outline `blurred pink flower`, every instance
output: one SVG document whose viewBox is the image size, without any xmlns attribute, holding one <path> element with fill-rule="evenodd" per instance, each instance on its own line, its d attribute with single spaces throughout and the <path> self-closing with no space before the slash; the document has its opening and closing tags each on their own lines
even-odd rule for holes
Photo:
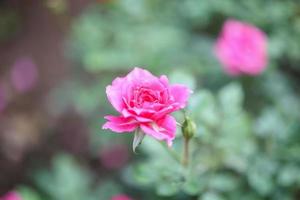
<svg viewBox="0 0 300 200">
<path fill-rule="evenodd" d="M 7 96 L 6 91 L 3 85 L 0 83 L 0 112 L 2 112 L 5 108 L 7 104 Z"/>
<path fill-rule="evenodd" d="M 0 196 L 0 200 L 22 200 L 21 196 L 16 192 L 12 191 L 13 192 L 8 192 L 8 193 L 1 197 Z"/>
<path fill-rule="evenodd" d="M 22 57 L 24 58 L 19 58 L 14 64 L 11 70 L 11 80 L 14 87 L 17 91 L 22 92 L 20 93 L 26 92 L 32 89 L 36 86 L 38 75 L 37 67 L 36 66 L 32 59 L 27 57 Z"/>
<path fill-rule="evenodd" d="M 230 19 L 225 22 L 221 33 L 216 43 L 215 50 L 216 55 L 223 66 L 226 72 L 231 75 L 239 75 L 241 74 L 256 75 L 260 74 L 266 68 L 267 64 L 268 57 L 267 52 L 267 38 L 264 32 L 263 32 L 258 28 L 250 24 Z"/>
<path fill-rule="evenodd" d="M 110 199 L 113 200 L 133 200 L 133 199 L 124 194 L 120 194 L 115 196 L 114 196 Z"/>
<path fill-rule="evenodd" d="M 178 84 L 170 85 L 166 76 L 156 77 L 146 70 L 138 68 L 134 68 L 126 77 L 119 77 L 114 80 L 111 85 L 107 86 L 106 89 L 107 96 L 110 102 L 113 106 L 120 114 L 120 116 L 112 116 L 110 115 L 105 117 L 108 121 L 103 126 L 104 129 L 109 129 L 118 133 L 127 132 L 131 132 L 138 128 L 140 128 L 145 134 L 153 137 L 158 140 L 165 140 L 170 147 L 175 136 L 176 126 L 176 120 L 169 114 L 185 107 L 187 103 L 187 100 L 191 92 L 186 86 Z"/>
<path fill-rule="evenodd" d="M 128 162 L 129 158 L 129 154 L 128 149 L 126 145 L 118 144 L 116 145 L 111 145 L 108 147 L 103 149 L 100 154 L 101 164 L 108 169 L 119 169 L 121 168 Z"/>
</svg>

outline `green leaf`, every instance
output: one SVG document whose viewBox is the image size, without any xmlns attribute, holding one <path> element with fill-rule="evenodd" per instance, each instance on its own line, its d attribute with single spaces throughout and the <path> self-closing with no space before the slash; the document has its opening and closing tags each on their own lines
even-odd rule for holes
<svg viewBox="0 0 300 200">
<path fill-rule="evenodd" d="M 183 186 L 184 193 L 185 192 L 190 195 L 195 195 L 202 192 L 205 188 L 207 184 L 207 178 L 203 176 L 199 176 L 192 174 L 190 174 L 187 178 Z"/>
<path fill-rule="evenodd" d="M 231 191 L 235 190 L 238 186 L 238 183 L 235 177 L 232 176 L 227 174 L 221 174 L 219 175 L 215 175 L 210 179 L 209 184 L 212 189 L 219 191 Z"/>
<path fill-rule="evenodd" d="M 94 196 L 93 200 L 106 199 L 111 199 L 112 197 L 113 196 L 122 193 L 122 189 L 121 188 L 118 184 L 110 180 L 107 180 L 107 181 L 100 184 L 94 193 L 93 198 Z"/>
<path fill-rule="evenodd" d="M 295 184 L 300 183 L 300 169 L 297 165 L 291 164 L 287 164 L 289 165 L 284 166 L 280 171 L 278 175 L 278 181 L 281 185 L 286 187 L 291 186 Z"/>
<path fill-rule="evenodd" d="M 188 109 L 191 114 L 192 118 L 196 120 L 197 123 L 202 124 L 208 125 L 209 127 L 213 127 L 217 125 L 219 121 L 219 115 L 214 97 L 210 92 L 205 90 L 200 90 L 202 91 L 197 92 L 191 96 L 189 103 Z"/>
<path fill-rule="evenodd" d="M 62 200 L 67 199 L 71 199 L 76 200 L 85 199 L 92 192 L 90 191 L 91 177 L 92 177 L 86 169 L 81 167 L 75 160 L 74 158 L 68 155 L 64 154 L 60 154 L 53 159 L 52 164 L 52 168 L 50 171 L 46 169 L 37 172 L 34 177 L 37 184 L 43 192 L 50 196 L 53 199 Z"/>
<path fill-rule="evenodd" d="M 287 126 L 285 123 L 285 119 L 281 116 L 279 112 L 273 108 L 266 108 L 262 113 L 257 119 L 254 127 L 255 133 L 259 136 L 264 138 L 273 137 L 281 139 L 288 137 L 287 132 Z"/>
<path fill-rule="evenodd" d="M 241 110 L 244 97 L 243 91 L 241 87 L 238 83 L 232 83 L 222 88 L 222 89 L 219 93 L 219 100 L 221 104 L 222 109 L 225 114 L 235 114 Z"/>
<path fill-rule="evenodd" d="M 179 190 L 180 188 L 178 184 L 174 183 L 167 182 L 163 182 L 161 183 L 156 187 L 156 191 L 158 195 L 163 196 L 172 196 L 176 194 L 176 193 L 180 191 Z"/>
<path fill-rule="evenodd" d="M 265 196 L 269 195 L 274 191 L 275 187 L 275 183 L 273 180 L 273 176 L 276 172 L 278 166 L 277 162 L 266 156 L 259 155 L 254 161 L 253 160 L 250 167 L 249 165 L 249 170 L 247 174 L 249 183 L 251 187 L 253 187 L 260 195 Z"/>
</svg>

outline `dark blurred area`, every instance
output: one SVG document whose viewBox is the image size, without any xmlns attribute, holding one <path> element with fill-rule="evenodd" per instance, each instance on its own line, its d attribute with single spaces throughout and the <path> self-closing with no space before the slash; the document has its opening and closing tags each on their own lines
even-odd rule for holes
<svg viewBox="0 0 300 200">
<path fill-rule="evenodd" d="M 0 1 L 0 44 L 1 75 L 0 106 L 1 110 L 0 117 L 1 142 L 0 161 L 0 190 L 2 194 L 13 188 L 18 183 L 26 181 L 26 168 L 30 162 L 36 158 L 47 161 L 55 151 L 59 151 L 62 148 L 73 153 L 84 156 L 87 146 L 87 139 L 85 135 L 86 129 L 81 117 L 73 113 L 66 114 L 59 119 L 56 119 L 48 115 L 45 106 L 45 101 L 50 90 L 58 85 L 69 75 L 71 62 L 65 55 L 64 49 L 65 45 L 66 35 L 70 26 L 70 20 L 80 12 L 88 2 L 86 1 L 70 1 L 60 2 L 65 5 L 59 5 L 60 1 L 12 1 Z M 72 137 L 72 144 L 70 144 L 68 137 Z"/>
</svg>

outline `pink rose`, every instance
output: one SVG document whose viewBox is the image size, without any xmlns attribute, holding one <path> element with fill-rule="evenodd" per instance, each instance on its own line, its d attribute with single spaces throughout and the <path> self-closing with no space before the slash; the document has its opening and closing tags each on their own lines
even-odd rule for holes
<svg viewBox="0 0 300 200">
<path fill-rule="evenodd" d="M 21 196 L 16 192 L 8 192 L 8 193 L 1 197 L 0 196 L 0 200 L 22 200 Z"/>
<path fill-rule="evenodd" d="M 176 120 L 169 114 L 185 107 L 187 103 L 187 100 L 191 92 L 186 86 L 178 84 L 170 85 L 166 76 L 156 77 L 146 70 L 138 68 L 134 68 L 127 76 L 116 78 L 112 83 L 112 85 L 107 86 L 106 91 L 108 99 L 113 106 L 120 114 L 120 116 L 104 116 L 108 121 L 103 126 L 104 129 L 109 129 L 115 132 L 131 132 L 138 128 L 140 128 L 145 134 L 153 137 L 158 140 L 165 140 L 170 147 L 175 137 L 176 125 Z"/>
<path fill-rule="evenodd" d="M 131 198 L 126 195 L 122 194 L 120 194 L 118 195 L 114 196 L 110 199 L 113 200 L 133 200 Z"/>
<path fill-rule="evenodd" d="M 254 26 L 246 23 L 231 19 L 226 21 L 224 25 L 221 33 L 216 43 L 215 50 L 216 55 L 221 63 L 222 63 L 225 70 L 228 74 L 233 75 L 247 74 L 250 75 L 257 75 L 261 73 L 266 68 L 267 64 L 267 38 L 265 34 L 261 30 Z"/>
</svg>

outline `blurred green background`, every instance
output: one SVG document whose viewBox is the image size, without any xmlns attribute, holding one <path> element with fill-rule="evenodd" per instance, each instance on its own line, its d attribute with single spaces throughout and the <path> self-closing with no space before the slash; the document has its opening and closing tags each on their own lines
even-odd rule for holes
<svg viewBox="0 0 300 200">
<path fill-rule="evenodd" d="M 24 200 L 110 200 L 114 195 L 125 194 L 133 199 L 146 200 L 182 200 L 186 199 L 205 200 L 258 200 L 262 199 L 287 200 L 300 199 L 300 2 L 294 0 L 106 0 L 0 0 L 0 195 L 13 190 L 18 192 Z M 135 155 L 131 149 L 132 134 L 117 134 L 101 129 L 104 115 L 115 113 L 106 98 L 105 88 L 115 77 L 127 74 L 135 66 L 141 66 L 157 75 L 166 74 L 173 83 L 184 83 L 194 90 L 187 111 L 197 124 L 197 133 L 192 143 L 191 166 L 184 170 L 154 139 L 146 138 Z M 262 29 L 268 36 L 269 64 L 264 74 L 254 77 L 230 77 L 224 73 L 213 52 L 213 46 L 224 22 L 228 17 L 248 22 Z M 179 130 L 173 149 L 180 153 L 182 139 Z M 182 122 L 182 113 L 176 113 L 176 118 Z"/>
</svg>

